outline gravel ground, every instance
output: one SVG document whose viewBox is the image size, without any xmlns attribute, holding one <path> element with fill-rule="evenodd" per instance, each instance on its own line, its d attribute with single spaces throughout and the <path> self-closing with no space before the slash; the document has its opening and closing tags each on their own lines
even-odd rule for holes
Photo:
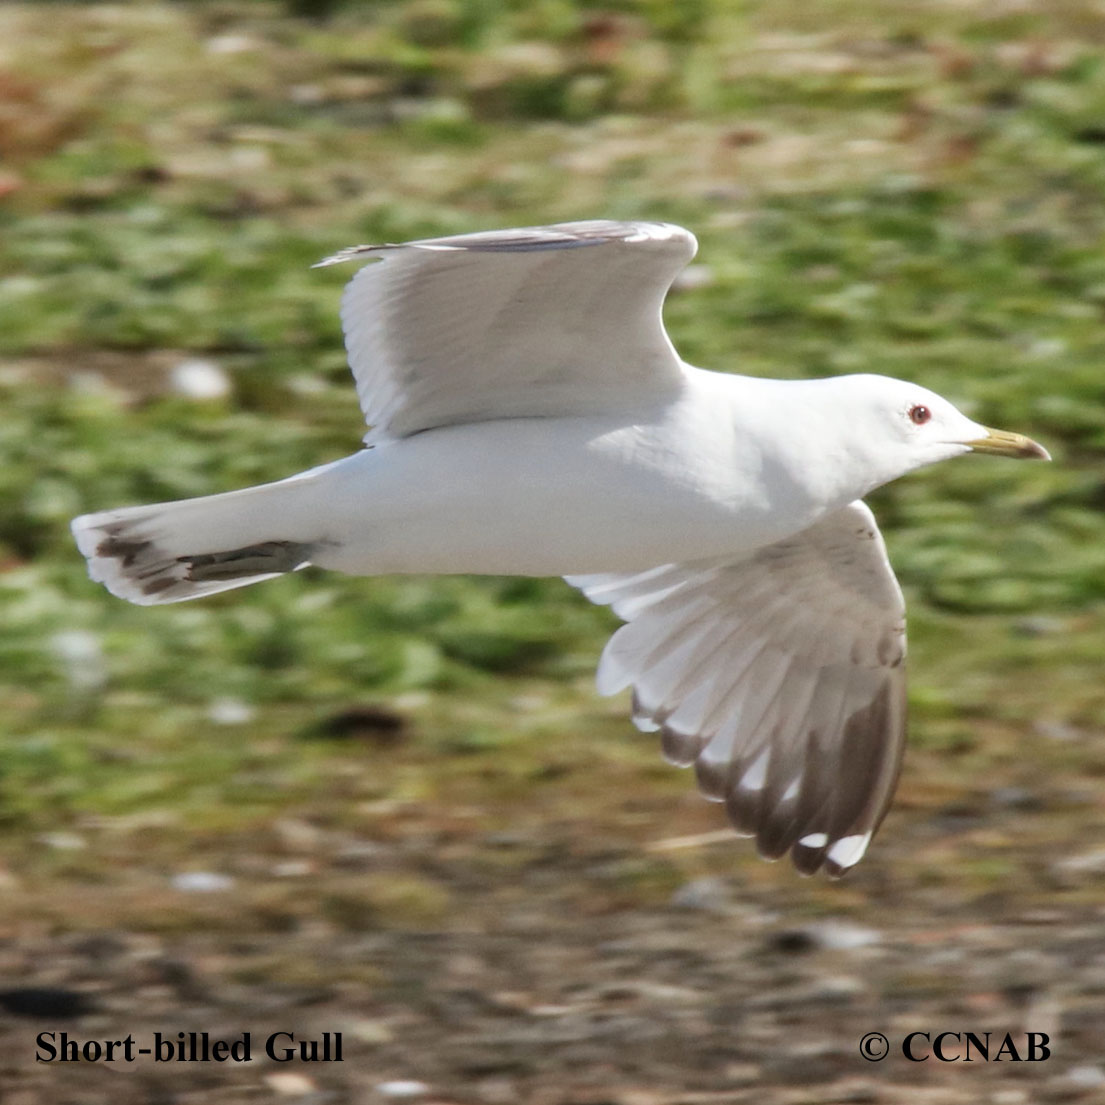
<svg viewBox="0 0 1105 1105">
<path fill-rule="evenodd" d="M 1099 908 L 1018 904 L 1016 886 L 998 901 L 924 890 L 902 891 L 886 859 L 819 898 L 839 892 L 842 908 L 803 918 L 792 916 L 806 882 L 789 896 L 710 874 L 685 882 L 663 904 L 618 906 L 617 895 L 598 895 L 591 910 L 566 885 L 616 886 L 635 861 L 629 852 L 568 843 L 495 874 L 493 859 L 522 845 L 496 838 L 445 860 L 452 906 L 436 925 L 336 924 L 316 912 L 294 925 L 275 910 L 265 924 L 235 932 L 241 887 L 192 885 L 191 895 L 211 905 L 207 924 L 175 932 L 102 928 L 64 934 L 27 921 L 3 940 L 1 965 L 8 987 L 0 996 L 0 1081 L 5 1105 L 289 1101 L 341 1103 L 399 1101 L 555 1105 L 662 1105 L 759 1102 L 992 1102 L 996 1104 L 1104 1100 L 1105 945 Z M 148 1056 L 99 1063 L 35 1063 L 37 1033 L 66 1031 L 79 1042 L 134 1037 L 136 1048 L 190 1031 L 231 1042 L 250 1032 L 251 1062 L 155 1062 Z M 274 1062 L 263 1053 L 272 1032 L 293 1032 L 298 1039 L 342 1040 L 342 1062 Z M 966 1037 L 946 1037 L 941 1063 L 921 1037 L 913 1037 L 914 1063 L 901 1054 L 909 1033 L 969 1032 L 990 1041 L 990 1061 L 965 1057 Z M 890 1053 L 879 1063 L 860 1056 L 861 1038 L 874 1031 L 886 1035 Z M 1031 1061 L 1030 1033 L 1047 1035 L 1048 1058 Z"/>
</svg>

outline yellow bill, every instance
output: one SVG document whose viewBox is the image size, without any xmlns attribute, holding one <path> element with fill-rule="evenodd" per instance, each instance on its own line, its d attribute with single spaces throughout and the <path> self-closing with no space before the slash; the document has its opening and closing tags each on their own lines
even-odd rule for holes
<svg viewBox="0 0 1105 1105">
<path fill-rule="evenodd" d="M 986 437 L 966 443 L 973 451 L 1023 459 L 1034 459 L 1051 460 L 1050 456 L 1045 448 L 1025 435 L 994 429 L 986 428 Z"/>
</svg>

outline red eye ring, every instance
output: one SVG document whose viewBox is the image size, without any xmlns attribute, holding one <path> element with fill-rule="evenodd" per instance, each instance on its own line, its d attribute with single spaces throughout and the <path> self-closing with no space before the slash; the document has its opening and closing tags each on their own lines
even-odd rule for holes
<svg viewBox="0 0 1105 1105">
<path fill-rule="evenodd" d="M 923 405 L 918 404 L 911 407 L 909 411 L 909 416 L 912 422 L 917 425 L 922 425 L 930 421 L 932 416 L 929 408 Z"/>
</svg>

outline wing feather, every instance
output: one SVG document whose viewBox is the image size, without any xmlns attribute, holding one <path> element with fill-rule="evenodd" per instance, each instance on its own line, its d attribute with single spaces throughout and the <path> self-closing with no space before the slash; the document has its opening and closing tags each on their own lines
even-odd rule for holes
<svg viewBox="0 0 1105 1105">
<path fill-rule="evenodd" d="M 695 253 L 696 243 L 690 232 L 669 224 L 599 220 L 423 240 L 397 245 L 351 247 L 319 264 L 370 260 L 346 285 L 341 312 L 349 359 L 372 441 L 406 436 L 438 426 L 498 418 L 552 416 L 637 409 L 672 397 L 682 384 L 682 364 L 664 330 L 660 308 L 673 279 Z"/>
<path fill-rule="evenodd" d="M 789 853 L 800 872 L 840 876 L 861 859 L 890 802 L 899 775 L 904 742 L 904 603 L 873 517 L 865 505 L 856 501 L 795 536 L 740 559 L 668 565 L 636 574 L 568 577 L 594 601 L 610 605 L 626 622 L 609 641 L 600 666 L 600 688 L 605 694 L 632 685 L 635 721 L 643 728 L 660 731 L 665 756 L 681 766 L 694 765 L 700 789 L 708 799 L 722 801 L 737 832 L 755 837 L 760 854 L 772 859 Z"/>
</svg>

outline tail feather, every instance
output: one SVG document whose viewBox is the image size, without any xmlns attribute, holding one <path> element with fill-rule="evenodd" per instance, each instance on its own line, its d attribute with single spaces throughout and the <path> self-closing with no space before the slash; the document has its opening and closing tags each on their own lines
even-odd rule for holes
<svg viewBox="0 0 1105 1105">
<path fill-rule="evenodd" d="M 107 511 L 78 517 L 70 525 L 78 547 L 88 561 L 89 576 L 119 597 L 140 605 L 179 602 L 258 582 L 308 565 L 313 542 L 289 539 L 278 532 L 288 515 L 270 501 L 278 483 L 237 492 L 201 498 Z"/>
</svg>

